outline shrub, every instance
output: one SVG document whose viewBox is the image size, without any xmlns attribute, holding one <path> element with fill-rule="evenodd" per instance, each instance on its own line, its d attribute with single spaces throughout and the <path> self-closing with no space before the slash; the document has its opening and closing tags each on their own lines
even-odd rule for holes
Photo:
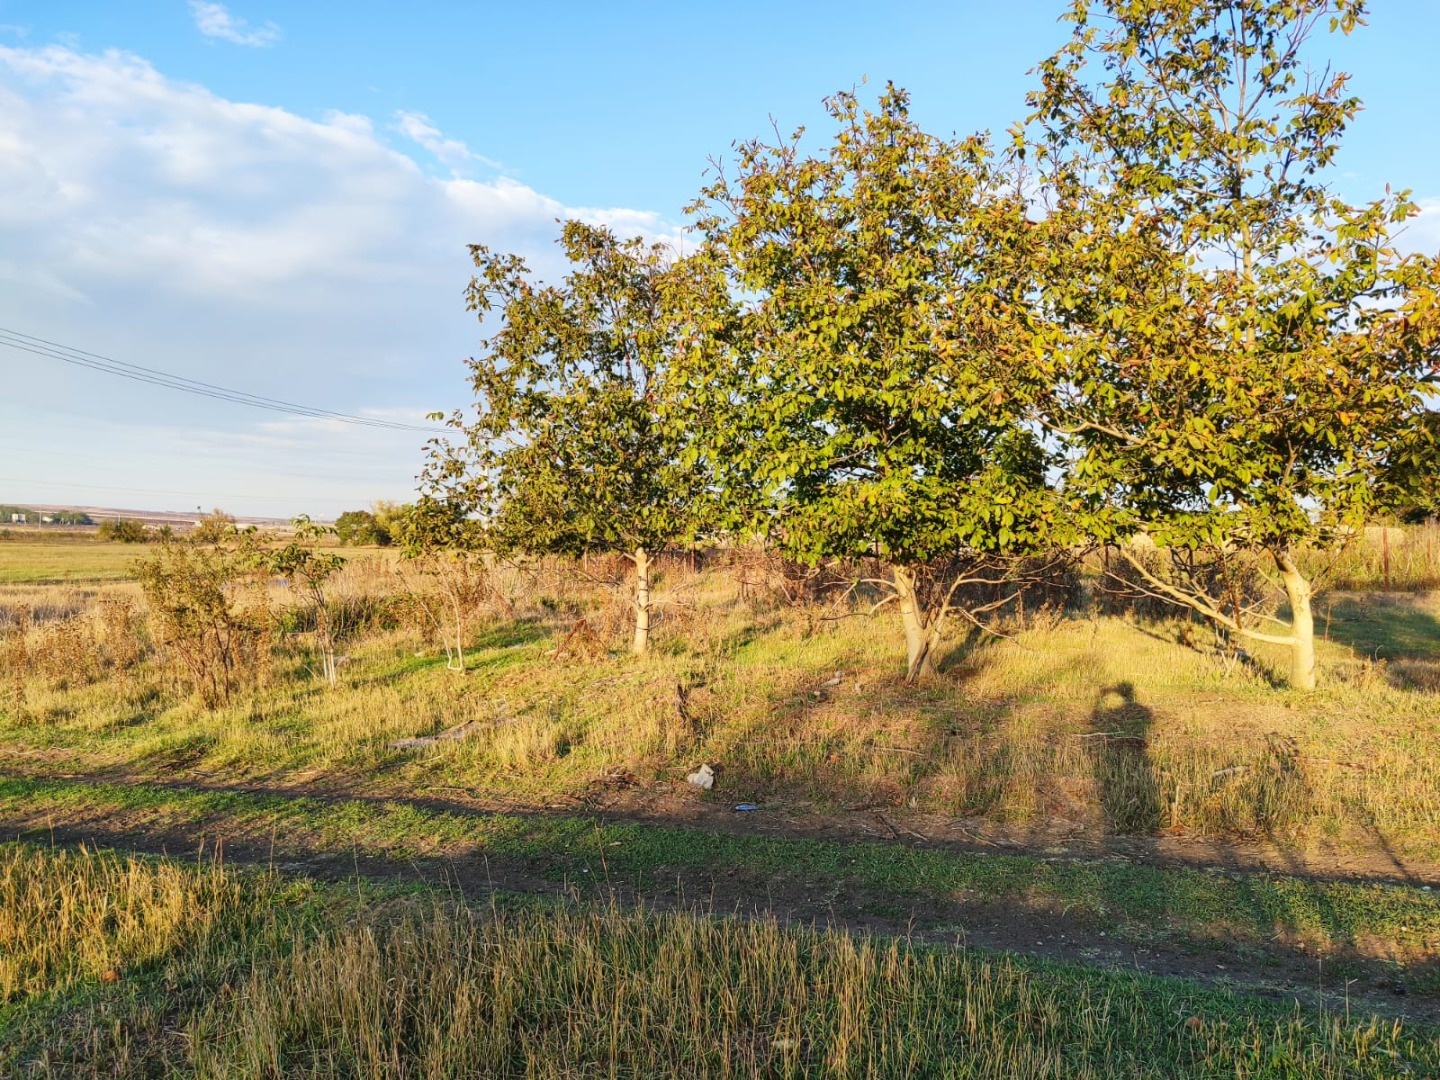
<svg viewBox="0 0 1440 1080">
<path fill-rule="evenodd" d="M 363 510 L 346 511 L 337 518 L 334 529 L 336 535 L 341 543 L 347 545 L 365 545 L 388 546 L 391 541 L 389 531 L 371 512 Z"/>
<path fill-rule="evenodd" d="M 228 700 L 235 691 L 259 680 L 269 658 L 270 626 L 265 598 L 252 568 L 254 564 L 245 536 L 232 530 L 230 543 L 205 544 L 164 540 L 155 556 L 137 561 L 134 569 L 149 604 L 154 643 L 169 666 L 210 709 Z"/>
<path fill-rule="evenodd" d="M 115 519 L 103 521 L 98 528 L 97 534 L 101 539 L 126 543 L 145 543 L 151 539 L 151 533 L 142 522 L 132 519 Z"/>
</svg>

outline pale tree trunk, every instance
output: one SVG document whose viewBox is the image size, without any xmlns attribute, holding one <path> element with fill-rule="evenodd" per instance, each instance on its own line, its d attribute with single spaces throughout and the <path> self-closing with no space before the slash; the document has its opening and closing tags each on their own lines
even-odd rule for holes
<svg viewBox="0 0 1440 1080">
<path fill-rule="evenodd" d="M 631 557 L 635 565 L 636 577 L 634 606 L 635 610 L 635 624 L 631 653 L 642 655 L 649 651 L 651 623 L 651 573 L 649 557 L 644 547 L 638 547 Z"/>
<path fill-rule="evenodd" d="M 1296 565 L 1290 550 L 1273 551 L 1292 611 L 1290 633 L 1285 635 L 1262 632 L 1239 622 L 1239 613 L 1226 614 L 1206 592 L 1188 587 L 1177 587 L 1157 577 L 1129 552 L 1120 547 L 1119 553 L 1144 580 L 1156 596 L 1196 611 L 1237 636 L 1289 648 L 1291 652 L 1291 670 L 1290 685 L 1295 689 L 1309 691 L 1316 687 L 1316 659 L 1314 639 L 1314 621 L 1311 603 L 1311 585 Z"/>
<path fill-rule="evenodd" d="M 935 655 L 939 642 L 939 628 L 925 612 L 916 585 L 916 574 L 909 568 L 895 565 L 892 569 L 892 585 L 898 600 L 906 640 L 907 658 L 907 683 L 913 683 L 921 677 L 935 673 Z"/>
<path fill-rule="evenodd" d="M 1314 621 L 1311 603 L 1311 586 L 1296 565 L 1289 551 L 1275 555 L 1291 609 L 1292 649 L 1291 688 L 1308 691 L 1316 688 L 1316 659 L 1314 637 Z"/>
</svg>

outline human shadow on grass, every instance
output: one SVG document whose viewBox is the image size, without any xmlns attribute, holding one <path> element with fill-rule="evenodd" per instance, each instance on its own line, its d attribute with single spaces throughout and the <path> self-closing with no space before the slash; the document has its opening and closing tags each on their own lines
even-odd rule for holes
<svg viewBox="0 0 1440 1080">
<path fill-rule="evenodd" d="M 1139 701 L 1133 684 L 1127 680 L 1099 688 L 1090 716 L 1090 731 L 1081 736 L 1092 754 L 1100 804 L 1107 831 L 1112 834 L 1149 834 L 1161 827 L 1161 803 L 1159 783 L 1149 752 L 1150 731 L 1154 722 L 1154 712 Z"/>
</svg>

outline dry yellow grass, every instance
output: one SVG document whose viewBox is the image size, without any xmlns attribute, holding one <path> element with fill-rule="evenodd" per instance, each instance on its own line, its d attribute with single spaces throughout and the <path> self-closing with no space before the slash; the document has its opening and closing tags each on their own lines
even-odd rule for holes
<svg viewBox="0 0 1440 1080">
<path fill-rule="evenodd" d="M 718 570 L 692 575 L 678 563 L 664 569 L 657 653 L 645 659 L 557 650 L 582 618 L 601 642 L 620 645 L 625 613 L 606 590 L 545 566 L 506 571 L 501 583 L 513 609 L 476 612 L 466 673 L 451 672 L 423 622 L 405 615 L 388 561 L 362 559 L 338 578 L 332 595 L 354 618 L 337 689 L 324 689 L 311 668 L 303 625 L 280 646 L 270 684 L 228 708 L 207 711 L 178 695 L 146 659 L 118 678 L 62 686 L 32 670 L 23 679 L 24 710 L 0 713 L 0 748 L 147 775 L 331 785 L 391 794 L 445 791 L 538 802 L 587 791 L 600 778 L 623 773 L 643 782 L 678 782 L 699 760 L 723 764 L 732 795 L 817 803 L 879 802 L 1020 825 L 1056 823 L 1093 833 L 1182 832 L 1220 838 L 1265 837 L 1295 846 L 1382 846 L 1411 857 L 1440 858 L 1440 703 L 1432 649 L 1440 652 L 1440 596 L 1340 596 L 1321 602 L 1323 689 L 1307 696 L 1276 688 L 1279 655 L 1237 659 L 1214 648 L 1208 630 L 1188 621 L 1132 622 L 1116 616 L 1055 615 L 954 644 L 939 680 L 905 688 L 900 643 L 889 615 L 743 603 L 733 576 Z M 389 748 L 391 740 L 439 731 L 472 722 L 471 736 L 418 753 Z"/>
<path fill-rule="evenodd" d="M 751 1076 L 1079 1078 L 1125 1076 L 1274 1076 L 1389 1075 L 1394 1066 L 1428 1068 L 1434 1049 L 1397 1025 L 1312 1024 L 1300 1016 L 1245 1014 L 1223 998 L 1184 998 L 1163 987 L 1110 976 L 1089 983 L 1062 969 L 1029 970 L 1006 960 L 784 927 L 772 922 L 607 911 L 484 913 L 436 903 L 326 934 L 258 972 L 233 1001 L 214 1009 L 195 1026 L 198 1075 L 219 1078 L 239 1075 L 336 1080 L 347 1077 L 747 1077 Z"/>
<path fill-rule="evenodd" d="M 238 884 L 217 867 L 186 867 L 88 851 L 43 853 L 28 848 L 0 846 L 0 1005 L 22 997 L 65 989 L 82 980 L 119 981 L 129 976 L 131 969 L 154 961 L 205 934 L 219 916 L 238 901 Z"/>
<path fill-rule="evenodd" d="M 448 898 L 234 875 L 218 868 L 0 845 L 0 960 L 10 979 L 0 1016 L 0 1072 L 38 1078 L 143 1077 L 418 1078 L 625 1076 L 641 1077 L 776 1076 L 1079 1078 L 1121 1076 L 1426 1076 L 1440 1065 L 1432 1033 L 1400 1023 L 1322 1015 L 1180 982 L 783 926 L 778 922 L 542 904 L 502 895 L 482 909 Z"/>
</svg>

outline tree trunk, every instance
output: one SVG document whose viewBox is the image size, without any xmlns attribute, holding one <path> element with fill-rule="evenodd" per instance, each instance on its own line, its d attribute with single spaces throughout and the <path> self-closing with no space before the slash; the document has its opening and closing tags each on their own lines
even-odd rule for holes
<svg viewBox="0 0 1440 1080">
<path fill-rule="evenodd" d="M 635 601 L 635 629 L 631 652 L 641 656 L 649 651 L 649 646 L 651 623 L 651 587 L 650 564 L 647 551 L 642 547 L 637 547 L 632 556 L 636 572 Z"/>
<path fill-rule="evenodd" d="M 907 567 L 895 566 L 892 570 L 892 584 L 899 601 L 902 623 L 905 632 L 907 655 L 907 683 L 913 683 L 922 676 L 935 673 L 934 656 L 938 638 L 937 628 L 932 625 L 924 610 L 916 586 L 915 573 Z"/>
<path fill-rule="evenodd" d="M 1314 622 L 1311 604 L 1311 586 L 1295 564 L 1289 551 L 1276 556 L 1291 609 L 1292 635 L 1292 665 L 1290 682 L 1293 689 L 1314 690 L 1316 685 L 1316 660 L 1314 638 Z"/>
</svg>

